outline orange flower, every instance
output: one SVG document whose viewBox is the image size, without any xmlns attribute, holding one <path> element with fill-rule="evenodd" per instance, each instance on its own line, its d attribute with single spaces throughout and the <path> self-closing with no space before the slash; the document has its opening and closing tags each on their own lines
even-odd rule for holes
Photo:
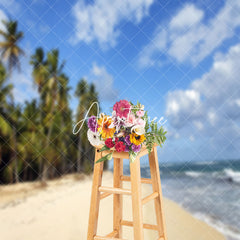
<svg viewBox="0 0 240 240">
<path fill-rule="evenodd" d="M 114 126 L 114 128 L 109 128 L 109 126 L 110 126 L 112 122 L 112 118 L 111 118 L 108 116 L 102 116 L 98 121 L 98 130 L 100 133 L 103 139 L 110 138 L 112 138 L 116 130 Z"/>
</svg>

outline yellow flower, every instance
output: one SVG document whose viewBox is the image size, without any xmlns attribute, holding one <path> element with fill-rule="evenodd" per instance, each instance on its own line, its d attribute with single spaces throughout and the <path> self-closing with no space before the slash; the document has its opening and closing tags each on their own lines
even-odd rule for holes
<svg viewBox="0 0 240 240">
<path fill-rule="evenodd" d="M 98 121 L 98 130 L 100 133 L 103 139 L 110 138 L 112 138 L 116 130 L 114 126 L 114 128 L 109 128 L 110 124 L 111 126 L 112 120 L 109 116 L 102 116 Z"/>
<path fill-rule="evenodd" d="M 142 143 L 146 140 L 145 135 L 138 135 L 135 133 L 131 133 L 130 136 L 130 142 L 136 145 L 140 145 Z"/>
</svg>

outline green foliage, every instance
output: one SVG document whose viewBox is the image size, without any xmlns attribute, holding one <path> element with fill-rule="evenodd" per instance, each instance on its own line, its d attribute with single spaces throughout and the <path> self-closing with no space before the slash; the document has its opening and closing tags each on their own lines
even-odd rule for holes
<svg viewBox="0 0 240 240">
<path fill-rule="evenodd" d="M 137 114 L 135 113 L 143 108 L 142 104 L 138 103 L 140 102 L 138 100 L 136 105 L 134 105 L 131 101 L 130 103 L 132 108 L 131 111 L 132 112 L 135 114 Z"/>
<path fill-rule="evenodd" d="M 138 154 L 138 152 L 129 151 L 129 154 L 130 162 L 134 162 L 134 161 L 136 158 Z"/>
<path fill-rule="evenodd" d="M 97 161 L 95 162 L 97 163 L 108 160 L 111 160 L 112 159 L 112 155 L 113 153 L 112 152 L 104 156 Z"/>
<path fill-rule="evenodd" d="M 84 167 L 83 165 L 84 169 L 84 173 L 87 174 L 91 174 L 93 169 L 93 167 L 91 163 L 89 162 L 91 161 L 84 161 Z"/>
<path fill-rule="evenodd" d="M 46 52 L 41 48 L 37 48 L 35 52 L 31 57 L 30 63 L 32 67 L 32 75 L 33 81 L 37 87 L 40 98 L 24 103 L 21 107 L 15 104 L 12 95 L 13 85 L 7 82 L 8 78 L 15 67 L 20 67 L 18 58 L 23 52 L 18 45 L 24 34 L 16 29 L 18 25 L 16 21 L 4 22 L 7 31 L 0 30 L 0 34 L 3 40 L 0 44 L 0 50 L 2 55 L 2 59 L 6 58 L 9 67 L 6 70 L 0 60 L 0 165 L 0 183 L 12 183 L 18 180 L 23 181 L 39 179 L 44 181 L 69 172 L 82 171 L 89 174 L 92 171 L 93 165 L 89 160 L 94 158 L 94 149 L 89 143 L 87 139 L 87 125 L 85 122 L 83 130 L 78 137 L 72 133 L 73 120 L 73 113 L 69 106 L 70 93 L 69 80 L 68 76 L 63 71 L 65 62 L 60 60 L 60 54 L 58 50 L 54 49 Z M 98 96 L 94 84 L 89 84 L 85 81 L 78 85 L 76 90 L 76 94 L 79 100 L 79 104 L 77 109 L 76 120 L 83 118 L 86 111 L 93 102 L 98 100 Z M 92 109 L 90 114 L 96 114 L 96 109 Z M 76 169 L 76 158 L 79 165 Z M 81 89 L 84 84 L 85 89 Z"/>
<path fill-rule="evenodd" d="M 149 123 L 148 119 L 147 119 L 145 127 L 146 135 L 145 133 L 146 139 L 146 145 L 149 153 L 150 153 L 155 142 L 156 143 L 161 147 L 163 146 L 161 145 L 165 142 L 166 138 L 166 135 L 167 131 L 164 131 L 164 128 L 162 126 L 160 127 L 159 128 L 157 122 L 153 120 Z"/>
<path fill-rule="evenodd" d="M 109 148 L 105 145 L 99 150 L 98 151 L 100 152 L 111 149 Z"/>
<path fill-rule="evenodd" d="M 2 21 L 2 22 L 5 27 L 5 32 L 4 30 L 0 30 L 0 36 L 2 36 L 3 40 L 0 44 L 1 52 L 1 57 L 6 60 L 7 60 L 9 73 L 11 75 L 13 69 L 16 67 L 20 70 L 20 64 L 19 57 L 24 54 L 23 50 L 20 48 L 18 44 L 22 39 L 24 35 L 22 31 L 18 31 L 18 23 L 19 22 L 10 20 L 8 21 Z"/>
</svg>

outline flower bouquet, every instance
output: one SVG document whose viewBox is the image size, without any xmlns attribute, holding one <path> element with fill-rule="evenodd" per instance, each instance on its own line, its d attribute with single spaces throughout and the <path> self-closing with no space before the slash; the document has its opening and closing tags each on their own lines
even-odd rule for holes
<svg viewBox="0 0 240 240">
<path fill-rule="evenodd" d="M 121 152 L 128 152 L 130 161 L 134 161 L 141 149 L 144 144 L 150 153 L 154 144 L 162 145 L 166 139 L 166 133 L 162 126 L 158 127 L 158 122 L 154 119 L 150 121 L 147 114 L 147 111 L 144 111 L 144 106 L 139 103 L 139 101 L 136 105 L 126 100 L 121 100 L 115 103 L 113 107 L 113 111 L 111 116 L 106 115 L 102 113 L 98 116 L 91 116 L 88 120 L 88 130 L 87 134 L 89 142 L 95 147 L 102 146 L 100 151 L 110 150 L 110 153 L 99 159 L 96 163 L 99 162 L 112 159 L 112 155 L 114 151 Z"/>
</svg>

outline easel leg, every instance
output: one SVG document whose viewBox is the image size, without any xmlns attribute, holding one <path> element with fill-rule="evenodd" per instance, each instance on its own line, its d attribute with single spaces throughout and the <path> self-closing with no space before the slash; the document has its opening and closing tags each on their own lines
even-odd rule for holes
<svg viewBox="0 0 240 240">
<path fill-rule="evenodd" d="M 159 234 L 159 238 L 162 237 L 165 239 L 163 240 L 167 240 L 166 230 L 165 226 L 165 222 L 163 210 L 163 204 L 162 195 L 161 182 L 160 177 L 158 160 L 157 153 L 157 149 L 155 146 L 153 150 L 149 155 L 149 161 L 150 169 L 151 173 L 152 183 L 153 192 L 158 192 L 159 194 L 159 196 L 154 200 L 155 206 L 156 215 Z"/>
<path fill-rule="evenodd" d="M 94 169 L 92 186 L 91 201 L 89 217 L 88 230 L 87 240 L 93 240 L 95 235 L 96 235 L 98 220 L 99 209 L 100 197 L 100 193 L 98 189 L 101 185 L 102 181 L 103 167 L 103 162 L 101 162 L 94 165 Z M 96 151 L 95 152 L 95 162 L 99 159 L 100 159 L 102 154 Z"/>
<path fill-rule="evenodd" d="M 122 236 L 122 228 L 121 224 L 122 216 L 122 195 L 120 194 L 114 194 L 113 197 L 113 229 L 118 232 L 117 233 L 116 237 L 119 238 L 123 237 Z M 116 188 L 122 188 L 122 183 L 121 179 L 120 179 L 123 174 L 123 159 L 118 158 L 114 158 L 114 179 L 113 186 Z"/>
<path fill-rule="evenodd" d="M 140 164 L 140 160 L 138 156 L 133 163 L 130 163 L 131 183 L 132 199 L 133 219 L 134 236 L 134 240 L 142 240 L 144 239 L 143 234 L 143 221 L 142 210 L 141 191 L 141 179 Z"/>
</svg>

